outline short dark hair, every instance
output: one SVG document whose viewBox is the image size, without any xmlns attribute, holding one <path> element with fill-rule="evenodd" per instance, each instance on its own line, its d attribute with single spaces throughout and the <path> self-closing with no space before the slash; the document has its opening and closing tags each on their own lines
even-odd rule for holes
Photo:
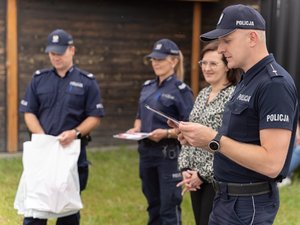
<svg viewBox="0 0 300 225">
<path fill-rule="evenodd" d="M 239 69 L 229 69 L 229 71 L 227 73 L 227 80 L 228 80 L 230 84 L 235 85 L 237 84 L 240 78 L 241 70 Z M 203 59 L 204 55 L 208 52 L 213 51 L 217 51 L 218 47 L 218 41 L 212 41 L 205 45 L 200 54 L 200 59 Z M 228 63 L 223 54 L 222 56 L 222 60 L 227 67 L 227 65 Z"/>
</svg>

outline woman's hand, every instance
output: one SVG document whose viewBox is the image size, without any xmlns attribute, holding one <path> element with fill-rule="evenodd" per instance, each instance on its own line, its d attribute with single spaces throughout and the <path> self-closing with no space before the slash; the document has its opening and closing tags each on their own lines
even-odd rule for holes
<svg viewBox="0 0 300 225">
<path fill-rule="evenodd" d="M 189 170 L 182 172 L 183 180 L 175 186 L 178 186 L 176 187 L 183 186 L 183 189 L 181 194 L 184 195 L 184 193 L 191 191 L 195 191 L 198 189 L 200 189 L 200 185 L 203 183 L 199 178 L 197 174 L 197 171 Z"/>
<path fill-rule="evenodd" d="M 151 132 L 149 137 L 148 138 L 153 141 L 155 142 L 159 142 L 161 139 L 166 138 L 167 138 L 168 133 L 166 129 L 156 129 Z"/>
<path fill-rule="evenodd" d="M 127 129 L 126 133 L 134 133 L 139 132 L 141 131 L 137 128 L 132 128 L 128 130 Z"/>
</svg>

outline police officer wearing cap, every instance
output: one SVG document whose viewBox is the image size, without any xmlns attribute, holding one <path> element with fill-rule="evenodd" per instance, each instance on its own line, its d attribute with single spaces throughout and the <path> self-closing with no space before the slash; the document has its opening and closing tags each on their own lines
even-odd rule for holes
<svg viewBox="0 0 300 225">
<path fill-rule="evenodd" d="M 291 158 L 297 123 L 298 105 L 296 87 L 290 74 L 276 62 L 272 54 L 268 53 L 265 37 L 265 22 L 262 16 L 253 8 L 241 4 L 229 6 L 223 10 L 215 30 L 201 35 L 201 40 L 208 41 L 218 39 L 219 43 L 218 51 L 224 55 L 228 62 L 228 68 L 241 68 L 243 72 L 242 77 L 224 111 L 222 127 L 217 132 L 205 126 L 193 123 L 181 123 L 176 131 L 181 133 L 177 136 L 181 143 L 205 148 L 209 151 L 214 152 L 214 187 L 216 191 L 213 210 L 210 216 L 209 225 L 215 225 L 262 224 L 269 225 L 273 223 L 279 207 L 279 193 L 276 183 L 281 181 L 287 175 Z"/>
<path fill-rule="evenodd" d="M 149 80 L 144 83 L 140 94 L 138 111 L 134 125 L 134 127 L 127 132 L 145 132 L 150 133 L 149 137 L 140 141 L 138 148 L 140 159 L 139 171 L 142 184 L 142 189 L 148 203 L 148 225 L 177 225 L 181 224 L 181 208 L 180 206 L 182 199 L 180 187 L 175 186 L 182 178 L 177 166 L 177 160 L 180 150 L 180 145 L 174 132 L 174 129 L 170 129 L 165 118 L 152 112 L 144 106 L 147 105 L 166 114 L 171 117 L 181 121 L 187 121 L 188 117 L 193 105 L 193 95 L 191 90 L 183 81 L 183 56 L 177 45 L 172 41 L 168 39 L 161 39 L 155 43 L 152 52 L 146 57 L 150 58 L 156 78 L 152 80 Z"/>
<path fill-rule="evenodd" d="M 78 162 L 78 168 L 80 184 L 80 191 L 84 190 L 86 186 L 88 177 L 88 163 L 86 153 L 87 135 L 100 124 L 100 119 L 104 114 L 104 110 L 101 101 L 100 89 L 93 75 L 80 69 L 73 64 L 73 57 L 75 53 L 75 49 L 72 36 L 62 29 L 57 29 L 50 33 L 48 37 L 48 44 L 45 51 L 49 56 L 53 68 L 40 70 L 37 70 L 33 76 L 31 81 L 26 90 L 25 96 L 21 101 L 20 110 L 24 115 L 25 122 L 30 132 L 58 136 L 60 143 L 64 146 L 69 144 L 76 139 L 81 139 L 81 150 Z M 58 218 L 56 224 L 59 225 L 80 225 L 80 214 L 78 213 L 64 217 Z M 42 219 L 25 217 L 23 225 L 46 225 L 48 220 Z"/>
</svg>

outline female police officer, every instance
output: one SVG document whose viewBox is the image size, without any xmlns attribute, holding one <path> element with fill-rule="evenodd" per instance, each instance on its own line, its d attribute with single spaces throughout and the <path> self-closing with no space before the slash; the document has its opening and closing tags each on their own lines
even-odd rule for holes
<svg viewBox="0 0 300 225">
<path fill-rule="evenodd" d="M 148 110 L 144 105 L 148 105 L 178 120 L 187 120 L 193 105 L 193 95 L 191 90 L 186 84 L 182 82 L 183 78 L 183 57 L 178 47 L 173 41 L 166 39 L 161 39 L 155 43 L 152 53 L 146 56 L 151 60 L 156 79 L 146 81 L 143 86 L 140 96 L 137 116 L 134 123 L 134 127 L 127 132 L 150 132 L 151 136 L 139 142 L 138 150 L 140 154 L 140 177 L 142 181 L 142 190 L 148 202 L 148 212 L 149 216 L 148 225 L 161 225 L 159 224 L 170 225 L 181 224 L 181 211 L 180 204 L 182 199 L 180 188 L 176 187 L 176 183 L 181 180 L 181 175 L 177 167 L 177 159 L 180 149 L 180 145 L 173 130 L 168 127 L 166 119 Z"/>
</svg>

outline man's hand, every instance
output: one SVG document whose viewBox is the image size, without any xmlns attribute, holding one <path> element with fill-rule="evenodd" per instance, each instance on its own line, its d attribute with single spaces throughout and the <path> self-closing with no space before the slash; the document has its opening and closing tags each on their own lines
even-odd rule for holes
<svg viewBox="0 0 300 225">
<path fill-rule="evenodd" d="M 206 149 L 209 142 L 211 140 L 215 137 L 216 133 L 214 130 L 198 123 L 188 122 L 180 122 L 178 129 L 178 139 L 182 145 L 188 145 L 196 147 L 200 147 Z"/>
<path fill-rule="evenodd" d="M 174 122 L 171 120 L 167 120 L 167 123 L 170 127 L 175 129 L 178 128 L 178 124 Z M 180 123 L 180 122 L 179 121 L 179 123 Z"/>
<path fill-rule="evenodd" d="M 73 129 L 74 130 L 68 130 L 63 132 L 58 136 L 58 140 L 59 140 L 61 145 L 63 146 L 67 146 L 68 145 L 74 140 L 77 138 L 76 133 L 77 132 Z"/>
</svg>

